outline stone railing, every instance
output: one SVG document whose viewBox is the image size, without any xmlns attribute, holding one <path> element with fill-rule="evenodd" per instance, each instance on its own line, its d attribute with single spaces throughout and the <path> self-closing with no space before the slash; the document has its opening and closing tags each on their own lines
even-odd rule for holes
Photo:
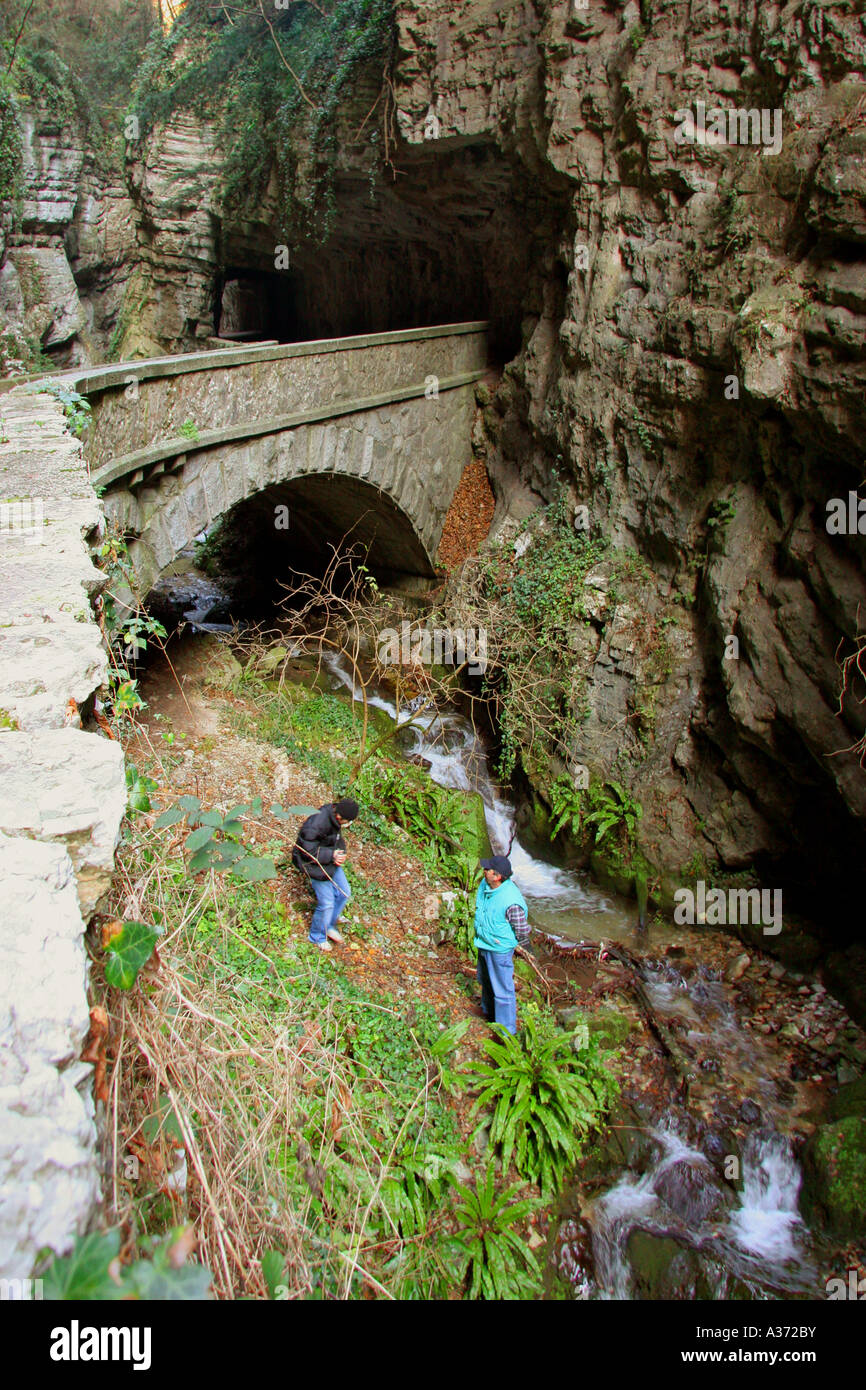
<svg viewBox="0 0 866 1390">
<path fill-rule="evenodd" d="M 203 440 L 218 434 L 227 439 L 248 439 L 284 427 L 287 416 L 304 423 L 346 413 L 370 400 L 372 406 L 451 389 L 479 379 L 486 362 L 486 323 L 476 322 L 285 345 L 226 349 L 69 372 L 60 379 L 90 399 L 94 415 L 85 452 L 97 485 L 109 485 L 119 477 L 119 460 L 130 456 L 129 473 L 134 474 L 136 452 L 154 450 L 189 452 L 194 442 L 181 428 L 192 427 Z"/>
</svg>

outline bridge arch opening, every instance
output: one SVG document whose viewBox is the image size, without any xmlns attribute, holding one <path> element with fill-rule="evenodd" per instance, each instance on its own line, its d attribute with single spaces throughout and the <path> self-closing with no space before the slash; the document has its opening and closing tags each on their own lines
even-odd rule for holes
<svg viewBox="0 0 866 1390">
<path fill-rule="evenodd" d="M 225 589 L 232 618 L 266 617 L 285 597 L 294 572 L 322 576 L 333 557 L 333 548 L 352 549 L 380 586 L 422 592 L 435 577 L 430 558 L 409 517 L 389 496 L 375 487 L 351 476 L 311 474 L 273 484 L 240 502 L 211 526 L 202 550 L 196 552 L 203 569 Z M 158 615 L 166 595 L 173 589 L 172 565 L 149 596 L 148 607 Z"/>
</svg>

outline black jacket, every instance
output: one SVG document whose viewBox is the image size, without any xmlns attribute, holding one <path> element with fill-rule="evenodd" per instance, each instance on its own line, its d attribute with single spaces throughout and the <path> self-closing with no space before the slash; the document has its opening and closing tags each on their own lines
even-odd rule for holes
<svg viewBox="0 0 866 1390">
<path fill-rule="evenodd" d="M 312 879 L 323 881 L 328 877 L 333 877 L 332 869 L 334 851 L 347 849 L 334 814 L 335 807 L 332 803 L 322 807 L 318 812 L 308 818 L 300 828 L 292 854 L 292 863 Z M 329 872 L 323 872 L 323 865 Z"/>
</svg>

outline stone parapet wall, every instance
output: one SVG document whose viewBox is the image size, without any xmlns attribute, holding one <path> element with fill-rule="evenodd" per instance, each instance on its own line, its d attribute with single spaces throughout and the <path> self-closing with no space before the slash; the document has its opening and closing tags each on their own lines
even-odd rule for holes
<svg viewBox="0 0 866 1390">
<path fill-rule="evenodd" d="M 191 421 L 200 433 L 297 412 L 326 408 L 336 401 L 386 393 L 484 368 L 487 362 L 485 324 L 469 324 L 274 347 L 227 350 L 84 372 L 75 376 L 76 389 L 93 396 L 93 424 L 86 453 L 94 471 L 118 456 L 178 435 L 185 422 Z"/>
</svg>

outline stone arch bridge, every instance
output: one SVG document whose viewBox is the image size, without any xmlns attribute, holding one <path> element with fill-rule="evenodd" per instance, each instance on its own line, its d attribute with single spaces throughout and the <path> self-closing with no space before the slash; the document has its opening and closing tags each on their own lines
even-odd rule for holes
<svg viewBox="0 0 866 1390">
<path fill-rule="evenodd" d="M 486 323 L 475 322 L 297 344 L 226 349 L 79 371 L 60 378 L 91 400 L 92 420 L 85 452 L 107 517 L 133 538 L 129 547 L 143 593 L 205 529 L 235 512 L 244 529 L 281 548 L 285 557 L 338 540 L 347 532 L 370 549 L 371 562 L 388 577 L 431 576 L 447 510 L 470 454 L 475 382 L 482 376 L 486 358 Z"/>
</svg>

